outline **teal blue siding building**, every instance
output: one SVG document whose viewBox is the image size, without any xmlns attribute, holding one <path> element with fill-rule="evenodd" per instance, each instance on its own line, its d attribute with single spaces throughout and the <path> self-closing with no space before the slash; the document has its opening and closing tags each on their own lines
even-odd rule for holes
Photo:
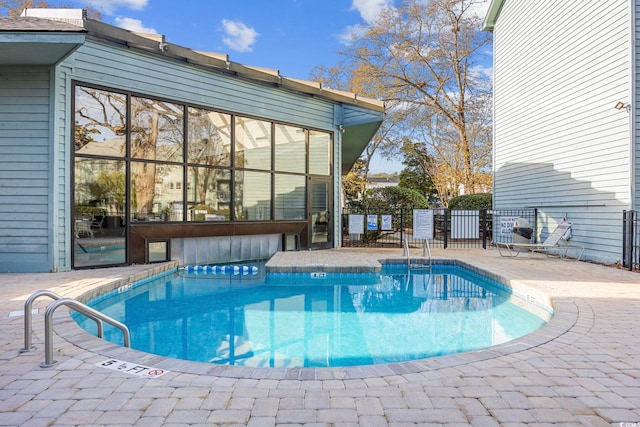
<svg viewBox="0 0 640 427">
<path fill-rule="evenodd" d="M 317 83 L 286 78 L 275 71 L 234 64 L 226 55 L 200 52 L 166 42 L 163 36 L 137 34 L 87 18 L 83 10 L 28 9 L 22 18 L 0 18 L 0 272 L 58 272 L 72 269 L 154 262 L 173 259 L 183 264 L 219 263 L 266 258 L 279 250 L 301 250 L 337 247 L 340 241 L 340 177 L 349 170 L 378 129 L 384 117 L 383 103 L 322 87 Z"/>
</svg>

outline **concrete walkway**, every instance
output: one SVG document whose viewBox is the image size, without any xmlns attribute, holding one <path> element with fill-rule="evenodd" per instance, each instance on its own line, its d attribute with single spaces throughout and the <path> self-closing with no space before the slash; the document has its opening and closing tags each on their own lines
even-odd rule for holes
<svg viewBox="0 0 640 427">
<path fill-rule="evenodd" d="M 43 312 L 50 302 L 47 298 L 37 300 L 33 339 L 36 350 L 22 354 L 24 300 L 38 289 L 49 289 L 63 296 L 76 297 L 106 284 L 113 288 L 126 285 L 129 277 L 142 278 L 163 266 L 140 266 L 50 274 L 1 274 L 0 284 L 0 425 L 25 426 L 69 425 L 148 426 L 163 425 L 334 426 L 525 426 L 640 426 L 640 274 L 586 263 L 536 257 L 529 259 L 505 259 L 494 250 L 449 250 L 435 252 L 434 257 L 454 258 L 510 280 L 512 286 L 535 298 L 551 298 L 557 314 L 543 329 L 515 341 L 480 351 L 403 363 L 350 368 L 284 369 L 228 367 L 163 358 L 115 346 L 78 329 L 63 306 L 55 313 L 54 355 L 58 363 L 46 369 L 39 366 L 44 360 Z M 401 250 L 339 250 L 279 253 L 269 264 L 282 270 L 311 265 L 316 269 L 344 266 L 361 269 L 377 265 L 377 259 L 401 257 Z M 136 365 L 170 371 L 161 376 L 138 376 L 135 368 L 123 372 L 100 365 L 113 358 Z"/>
</svg>

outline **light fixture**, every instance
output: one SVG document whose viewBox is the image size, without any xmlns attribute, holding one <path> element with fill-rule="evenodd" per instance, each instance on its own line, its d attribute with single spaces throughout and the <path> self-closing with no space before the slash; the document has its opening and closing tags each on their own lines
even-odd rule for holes
<svg viewBox="0 0 640 427">
<path fill-rule="evenodd" d="M 618 110 L 627 109 L 625 110 L 629 111 L 631 110 L 631 106 L 629 103 L 625 103 L 621 101 L 618 101 L 615 106 L 614 108 Z"/>
</svg>

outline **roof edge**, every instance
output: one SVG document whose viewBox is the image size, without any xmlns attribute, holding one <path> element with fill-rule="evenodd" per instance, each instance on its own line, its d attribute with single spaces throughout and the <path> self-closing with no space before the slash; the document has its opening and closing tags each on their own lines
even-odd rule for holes
<svg viewBox="0 0 640 427">
<path fill-rule="evenodd" d="M 483 23 L 482 30 L 491 32 L 493 31 L 498 18 L 505 1 L 506 0 L 491 0 L 490 6 L 489 6 L 487 14 Z"/>
<path fill-rule="evenodd" d="M 306 80 L 285 77 L 277 70 L 254 66 L 244 65 L 230 60 L 228 55 L 224 54 L 199 51 L 171 43 L 165 41 L 164 35 L 158 34 L 153 35 L 136 33 L 92 19 L 84 19 L 84 28 L 95 38 L 100 38 L 123 44 L 133 48 L 137 48 L 157 55 L 178 60 L 207 68 L 212 68 L 247 79 L 269 84 L 286 89 L 338 103 L 358 106 L 385 113 L 384 101 L 358 96 L 356 93 L 338 91 L 323 87 L 320 83 Z"/>
</svg>

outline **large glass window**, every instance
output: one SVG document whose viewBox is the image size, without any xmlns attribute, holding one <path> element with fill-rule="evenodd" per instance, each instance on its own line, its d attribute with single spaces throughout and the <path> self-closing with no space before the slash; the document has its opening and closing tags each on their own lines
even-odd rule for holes
<svg viewBox="0 0 640 427">
<path fill-rule="evenodd" d="M 234 211 L 236 220 L 271 220 L 271 173 L 248 171 L 235 171 L 234 202 Z"/>
<path fill-rule="evenodd" d="M 329 133 L 310 130 L 309 133 L 309 174 L 323 175 L 327 176 L 330 175 L 331 155 L 331 136 Z"/>
<path fill-rule="evenodd" d="M 126 262 L 124 233 L 126 202 L 125 162 L 121 161 L 90 158 L 77 158 L 75 164 L 74 175 L 75 179 L 74 196 L 74 213 L 72 226 L 74 238 L 74 267 L 122 264 Z"/>
<path fill-rule="evenodd" d="M 189 167 L 188 184 L 188 193 L 189 213 L 187 217 L 188 221 L 222 221 L 230 219 L 231 196 L 231 172 L 227 169 L 221 169 L 202 167 Z"/>
<path fill-rule="evenodd" d="M 74 118 L 74 218 L 72 223 L 74 239 L 74 267 L 126 263 L 125 245 L 126 225 L 151 221 L 172 222 L 304 220 L 308 217 L 307 198 L 309 180 L 331 175 L 332 141 L 330 133 L 212 110 L 202 107 L 143 96 L 78 85 L 74 86 L 75 113 Z"/>
<path fill-rule="evenodd" d="M 183 166 L 145 162 L 131 162 L 131 216 L 133 221 L 182 221 L 184 213 L 183 192 Z"/>
<path fill-rule="evenodd" d="M 275 174 L 275 181 L 274 208 L 274 219 L 279 220 L 298 220 L 305 219 L 306 205 L 306 177 L 297 175 Z"/>
<path fill-rule="evenodd" d="M 207 110 L 190 107 L 188 110 L 188 162 L 212 166 L 230 166 L 231 152 L 231 116 L 228 114 L 219 113 Z"/>
<path fill-rule="evenodd" d="M 77 86 L 75 94 L 75 122 L 74 137 L 75 151 L 77 155 L 83 155 L 117 157 L 124 157 L 126 153 L 126 96 L 122 94 L 101 90 Z"/>
<path fill-rule="evenodd" d="M 306 133 L 304 129 L 291 126 L 279 124 L 275 126 L 275 170 L 280 171 L 289 172 L 306 173 Z"/>
<path fill-rule="evenodd" d="M 242 168 L 269 170 L 271 169 L 271 122 L 241 117 L 236 117 L 235 126 L 235 167 Z"/>
<path fill-rule="evenodd" d="M 137 97 L 132 97 L 131 102 L 131 157 L 141 159 L 180 162 L 183 158 L 183 114 L 184 107 L 172 103 Z"/>
</svg>

